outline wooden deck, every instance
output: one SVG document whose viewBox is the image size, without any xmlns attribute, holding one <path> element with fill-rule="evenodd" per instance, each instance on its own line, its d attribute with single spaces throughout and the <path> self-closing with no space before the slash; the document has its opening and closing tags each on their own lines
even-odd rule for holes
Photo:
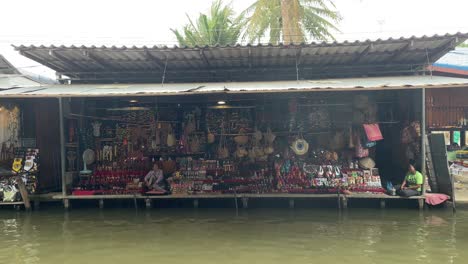
<svg viewBox="0 0 468 264">
<path fill-rule="evenodd" d="M 99 207 L 104 208 L 104 200 L 134 200 L 136 206 L 136 200 L 144 200 L 147 208 L 152 207 L 153 200 L 165 200 L 188 199 L 193 201 L 193 206 L 198 208 L 199 200 L 214 199 L 240 199 L 242 203 L 242 208 L 248 208 L 248 199 L 287 199 L 289 202 L 289 207 L 294 209 L 295 199 L 309 199 L 313 200 L 324 199 L 337 199 L 339 208 L 348 208 L 348 200 L 356 199 L 367 200 L 379 200 L 381 208 L 385 208 L 386 204 L 386 200 L 417 200 L 420 209 L 424 208 L 425 196 L 402 197 L 398 196 L 392 196 L 384 194 L 356 193 L 350 195 L 338 194 L 299 194 L 277 193 L 271 193 L 269 194 L 205 194 L 183 195 L 164 195 L 150 196 L 138 194 L 132 195 L 82 195 L 84 196 L 69 195 L 65 196 L 61 195 L 53 195 L 51 199 L 58 200 L 63 200 L 64 207 L 69 209 L 71 200 L 95 200 L 99 202 Z"/>
</svg>

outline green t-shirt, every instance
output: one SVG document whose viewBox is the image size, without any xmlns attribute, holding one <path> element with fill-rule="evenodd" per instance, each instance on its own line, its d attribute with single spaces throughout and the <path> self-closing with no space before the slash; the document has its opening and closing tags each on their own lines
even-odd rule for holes
<svg viewBox="0 0 468 264">
<path fill-rule="evenodd" d="M 416 171 L 415 174 L 412 174 L 408 173 L 405 178 L 406 182 L 406 186 L 421 185 L 423 184 L 423 176 L 420 172 Z M 421 187 L 417 189 L 419 190 L 417 191 L 421 191 Z"/>
</svg>

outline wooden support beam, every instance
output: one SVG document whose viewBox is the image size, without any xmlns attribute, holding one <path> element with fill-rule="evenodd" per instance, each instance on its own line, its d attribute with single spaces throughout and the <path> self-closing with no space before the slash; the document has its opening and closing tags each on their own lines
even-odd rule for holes
<svg viewBox="0 0 468 264">
<path fill-rule="evenodd" d="M 151 209 L 152 207 L 152 200 L 148 198 L 147 199 L 146 197 L 145 202 L 146 209 Z"/>
<path fill-rule="evenodd" d="M 16 179 L 16 183 L 17 183 L 19 190 L 20 193 L 26 210 L 30 210 L 31 208 L 30 200 L 28 194 L 26 187 L 21 177 L 19 175 Z"/>
<path fill-rule="evenodd" d="M 39 210 L 40 208 L 40 201 L 38 200 L 34 200 L 34 210 Z"/>
<path fill-rule="evenodd" d="M 342 195 L 341 198 L 342 204 L 341 208 L 343 209 L 347 209 L 348 207 L 348 200 L 346 196 L 344 195 Z"/>
<path fill-rule="evenodd" d="M 248 198 L 247 197 L 243 197 L 242 200 L 243 209 L 248 209 Z"/>
<path fill-rule="evenodd" d="M 418 201 L 418 208 L 421 210 L 425 209 L 424 208 L 425 199 L 423 198 L 419 198 Z"/>
<path fill-rule="evenodd" d="M 70 200 L 68 199 L 63 199 L 63 201 L 64 209 L 68 210 L 70 207 Z"/>
<path fill-rule="evenodd" d="M 386 203 L 385 199 L 381 199 L 380 202 L 380 207 L 381 209 L 385 209 L 386 205 Z"/>
</svg>

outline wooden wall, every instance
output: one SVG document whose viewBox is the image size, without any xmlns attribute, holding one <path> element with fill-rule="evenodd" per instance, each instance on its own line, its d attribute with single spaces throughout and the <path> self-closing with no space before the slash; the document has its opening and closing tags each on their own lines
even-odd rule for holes
<svg viewBox="0 0 468 264">
<path fill-rule="evenodd" d="M 468 119 L 468 87 L 466 88 L 453 88 L 431 89 L 426 89 L 426 121 L 429 128 L 461 127 L 468 124 L 462 120 L 464 119 Z"/>
<path fill-rule="evenodd" d="M 53 191 L 60 190 L 61 185 L 60 150 L 60 142 L 59 115 L 58 100 L 55 98 L 46 98 L 38 100 L 31 100 L 34 110 L 37 146 L 40 150 L 40 160 L 39 187 L 39 191 Z"/>
</svg>

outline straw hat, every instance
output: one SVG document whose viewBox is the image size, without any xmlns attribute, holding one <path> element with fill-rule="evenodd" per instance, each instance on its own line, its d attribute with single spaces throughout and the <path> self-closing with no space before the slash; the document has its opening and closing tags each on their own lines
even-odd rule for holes
<svg viewBox="0 0 468 264">
<path fill-rule="evenodd" d="M 375 163 L 373 159 L 369 157 L 364 157 L 366 158 L 362 158 L 358 161 L 359 167 L 360 167 L 364 169 L 370 169 L 374 168 L 376 164 Z"/>
</svg>

